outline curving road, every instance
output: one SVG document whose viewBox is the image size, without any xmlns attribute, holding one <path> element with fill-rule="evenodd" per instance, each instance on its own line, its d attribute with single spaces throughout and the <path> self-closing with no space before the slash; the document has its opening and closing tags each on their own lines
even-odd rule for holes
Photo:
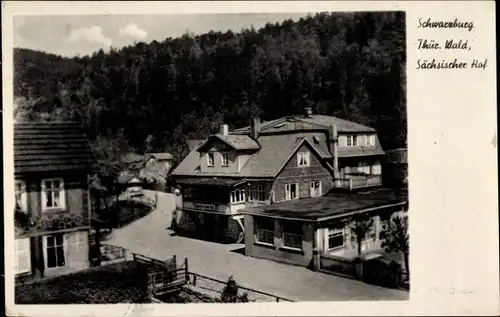
<svg viewBox="0 0 500 317">
<path fill-rule="evenodd" d="M 232 275 L 239 284 L 244 286 L 298 301 L 369 300 L 405 300 L 409 298 L 409 292 L 378 287 L 353 280 L 311 271 L 306 268 L 288 265 L 267 260 L 247 257 L 235 250 L 241 250 L 243 244 L 226 245 L 178 236 L 168 229 L 170 225 L 172 212 L 175 208 L 175 196 L 171 194 L 159 193 L 157 209 L 146 216 L 122 228 L 115 230 L 107 243 L 113 244 L 126 248 L 131 251 L 162 260 L 176 255 L 179 262 L 188 257 L 189 271 L 219 279 L 226 280 Z M 154 197 L 154 193 L 146 192 L 147 196 Z"/>
</svg>

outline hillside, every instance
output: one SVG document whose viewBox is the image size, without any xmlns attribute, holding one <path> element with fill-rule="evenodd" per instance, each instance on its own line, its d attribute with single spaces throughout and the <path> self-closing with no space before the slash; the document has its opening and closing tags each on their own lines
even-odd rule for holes
<svg viewBox="0 0 500 317">
<path fill-rule="evenodd" d="M 51 54 L 23 49 L 14 49 L 15 73 L 14 78 L 17 103 L 15 115 L 19 118 L 54 120 L 78 120 L 86 126 L 90 137 L 100 150 L 115 144 L 115 151 L 141 150 L 170 151 L 180 158 L 187 150 L 186 140 L 203 137 L 217 129 L 222 121 L 233 127 L 247 125 L 249 116 L 258 115 L 264 120 L 302 112 L 305 105 L 313 106 L 314 112 L 351 119 L 378 129 L 382 145 L 387 149 L 404 146 L 406 141 L 406 94 L 405 15 L 401 12 L 386 13 L 323 13 L 303 18 L 296 22 L 290 20 L 268 25 L 258 30 L 248 29 L 238 32 L 211 32 L 195 36 L 187 34 L 179 38 L 168 38 L 160 42 L 140 43 L 108 52 L 99 51 L 90 56 L 64 58 Z"/>
</svg>

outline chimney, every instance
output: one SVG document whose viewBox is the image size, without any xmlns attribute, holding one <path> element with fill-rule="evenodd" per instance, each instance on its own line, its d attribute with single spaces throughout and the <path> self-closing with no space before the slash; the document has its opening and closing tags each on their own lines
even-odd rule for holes
<svg viewBox="0 0 500 317">
<path fill-rule="evenodd" d="M 338 145 L 338 138 L 337 129 L 336 125 L 332 125 L 330 126 L 329 127 L 329 132 L 330 146 L 332 150 L 333 160 L 333 166 L 335 177 L 337 178 L 339 174 L 338 157 L 338 149 L 337 151 Z"/>
<path fill-rule="evenodd" d="M 310 118 L 311 116 L 312 118 L 312 108 L 310 107 L 305 107 L 305 113 L 306 117 Z"/>
<path fill-rule="evenodd" d="M 228 134 L 228 125 L 226 124 L 222 124 L 220 127 L 220 134 L 224 136 L 227 136 Z"/>
<path fill-rule="evenodd" d="M 259 137 L 260 131 L 260 119 L 259 117 L 255 117 L 251 119 L 251 126 L 250 133 L 252 138 L 256 139 Z"/>
</svg>

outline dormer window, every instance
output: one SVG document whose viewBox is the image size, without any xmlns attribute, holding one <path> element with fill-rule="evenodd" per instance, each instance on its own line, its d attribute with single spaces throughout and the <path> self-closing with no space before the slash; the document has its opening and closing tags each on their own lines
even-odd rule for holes
<svg viewBox="0 0 500 317">
<path fill-rule="evenodd" d="M 355 135 L 351 135 L 347 136 L 347 146 L 357 146 L 357 136 Z"/>
<path fill-rule="evenodd" d="M 308 167 L 310 164 L 310 159 L 309 152 L 299 152 L 297 155 L 298 168 L 299 167 Z"/>
<path fill-rule="evenodd" d="M 208 152 L 207 155 L 207 166 L 212 167 L 214 166 L 214 161 L 215 161 L 214 157 L 214 153 L 212 152 Z"/>
<path fill-rule="evenodd" d="M 221 165 L 224 166 L 228 166 L 229 164 L 229 154 L 224 152 L 222 153 L 221 154 Z"/>
</svg>

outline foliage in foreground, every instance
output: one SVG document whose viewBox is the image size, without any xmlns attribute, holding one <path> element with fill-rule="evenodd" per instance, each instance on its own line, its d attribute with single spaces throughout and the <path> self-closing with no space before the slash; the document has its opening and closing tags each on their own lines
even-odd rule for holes
<svg viewBox="0 0 500 317">
<path fill-rule="evenodd" d="M 148 303 L 147 292 L 143 286 L 145 281 L 140 281 L 134 261 L 129 261 L 93 268 L 88 270 L 47 280 L 26 284 L 15 285 L 15 294 L 16 304 L 102 304 L 125 303 Z"/>
</svg>

